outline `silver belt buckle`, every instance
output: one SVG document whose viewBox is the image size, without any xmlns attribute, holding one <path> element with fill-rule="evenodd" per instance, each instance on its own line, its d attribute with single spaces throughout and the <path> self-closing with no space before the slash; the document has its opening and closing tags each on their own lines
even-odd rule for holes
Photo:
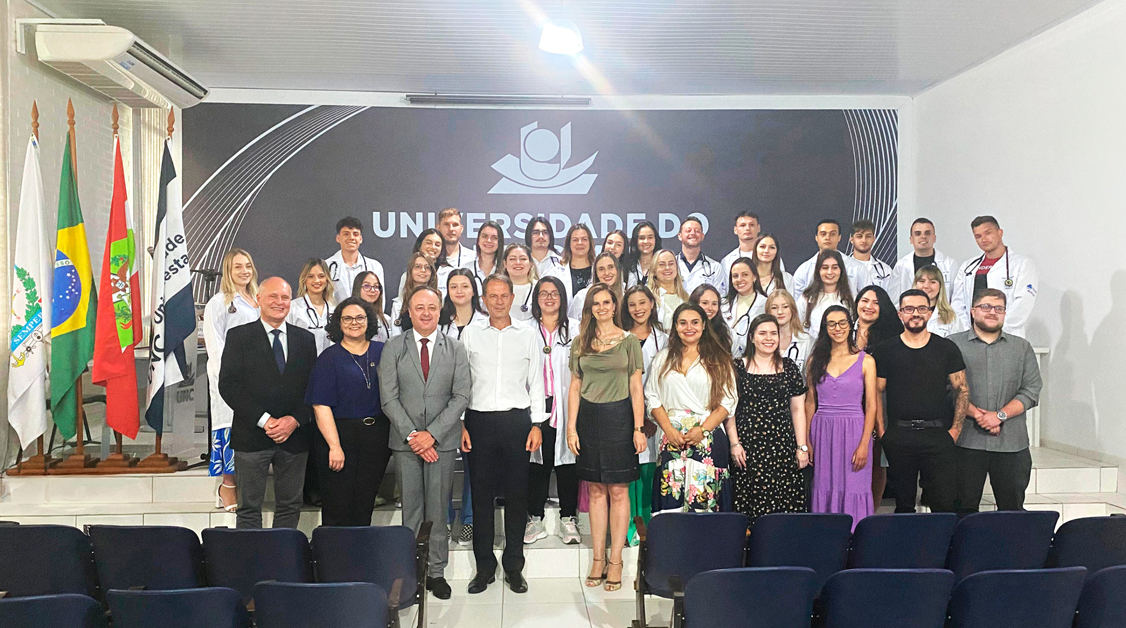
<svg viewBox="0 0 1126 628">
<path fill-rule="evenodd" d="M 366 417 L 362 419 L 363 424 L 367 426 L 371 426 L 375 424 L 376 420 L 374 417 Z"/>
</svg>

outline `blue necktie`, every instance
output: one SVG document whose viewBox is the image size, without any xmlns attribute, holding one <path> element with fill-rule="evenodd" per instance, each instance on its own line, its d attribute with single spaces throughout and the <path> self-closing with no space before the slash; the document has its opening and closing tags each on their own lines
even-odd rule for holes
<svg viewBox="0 0 1126 628">
<path fill-rule="evenodd" d="M 284 350 L 280 340 L 281 330 L 276 329 L 271 331 L 274 337 L 273 340 L 272 347 L 279 373 L 284 373 L 285 369 L 286 361 Z"/>
</svg>

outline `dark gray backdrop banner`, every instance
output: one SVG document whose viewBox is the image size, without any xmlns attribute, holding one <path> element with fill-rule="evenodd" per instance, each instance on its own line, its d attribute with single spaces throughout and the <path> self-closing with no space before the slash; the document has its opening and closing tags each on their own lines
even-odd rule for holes
<svg viewBox="0 0 1126 628">
<path fill-rule="evenodd" d="M 277 274 L 293 281 L 306 257 L 327 257 L 337 250 L 333 228 L 338 219 L 352 214 L 364 222 L 364 253 L 383 262 L 392 292 L 418 232 L 432 225 L 439 209 L 459 207 L 466 223 L 465 243 L 470 246 L 482 221 L 495 219 L 506 229 L 506 241 L 521 239 L 532 215 L 548 216 L 559 238 L 575 221 L 589 224 L 599 242 L 611 228 L 631 230 L 639 220 L 655 222 L 668 249 L 679 250 L 675 237 L 681 218 L 696 213 L 706 221 L 705 252 L 719 260 L 737 245 L 731 228 L 737 213 L 746 208 L 761 215 L 764 232 L 776 235 L 787 266 L 792 269 L 815 253 L 814 227 L 822 217 L 840 220 L 846 241 L 850 223 L 864 217 L 879 228 L 875 254 L 891 264 L 896 257 L 897 117 L 895 110 L 751 110 L 619 111 L 431 109 L 278 105 L 204 104 L 184 111 L 184 208 L 193 268 L 219 269 L 223 253 L 234 245 L 252 252 L 262 277 Z"/>
</svg>

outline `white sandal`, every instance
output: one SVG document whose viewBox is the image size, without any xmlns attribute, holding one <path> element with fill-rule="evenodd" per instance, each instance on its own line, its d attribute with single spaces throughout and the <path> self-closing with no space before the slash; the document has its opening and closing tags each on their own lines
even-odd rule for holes
<svg viewBox="0 0 1126 628">
<path fill-rule="evenodd" d="M 221 496 L 221 489 L 224 487 L 232 489 L 238 488 L 235 486 L 231 486 L 224 483 L 220 483 L 216 490 L 216 508 L 220 508 L 229 513 L 232 513 L 236 512 L 238 506 L 237 502 L 230 505 L 225 505 Z"/>
</svg>

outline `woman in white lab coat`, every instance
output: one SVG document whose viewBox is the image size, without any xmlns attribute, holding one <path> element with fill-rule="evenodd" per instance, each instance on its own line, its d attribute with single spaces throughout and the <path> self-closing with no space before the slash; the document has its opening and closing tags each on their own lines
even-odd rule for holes
<svg viewBox="0 0 1126 628">
<path fill-rule="evenodd" d="M 656 298 L 659 318 L 664 328 L 669 329 L 672 322 L 672 315 L 677 307 L 688 300 L 689 295 L 685 290 L 676 257 L 671 251 L 661 249 L 653 255 L 652 265 L 649 271 L 648 287 Z"/>
<path fill-rule="evenodd" d="M 843 257 L 837 250 L 827 249 L 820 252 L 816 259 L 816 263 L 812 279 L 797 300 L 798 316 L 812 339 L 818 339 L 823 312 L 831 305 L 840 305 L 851 312 L 853 305 L 853 297 Z"/>
<path fill-rule="evenodd" d="M 764 234 L 757 239 L 753 254 L 753 261 L 756 267 L 756 275 L 762 289 L 762 293 L 768 295 L 777 289 L 784 289 L 793 294 L 793 276 L 784 270 L 780 253 L 780 249 L 775 236 Z"/>
<path fill-rule="evenodd" d="M 378 330 L 371 340 L 385 343 L 391 336 L 391 329 L 390 322 L 385 313 L 384 306 L 385 301 L 383 287 L 378 275 L 374 272 L 368 271 L 356 275 L 353 283 L 352 296 L 357 296 L 362 300 L 370 304 L 378 319 Z"/>
<path fill-rule="evenodd" d="M 607 284 L 621 299 L 624 289 L 623 276 L 619 259 L 610 252 L 602 252 L 595 258 L 595 281 Z M 568 309 L 568 317 L 580 320 L 583 309 L 583 306 L 590 287 L 588 286 L 577 293 L 569 300 Z"/>
<path fill-rule="evenodd" d="M 260 316 L 257 301 L 257 272 L 251 255 L 243 249 L 233 248 L 223 256 L 220 289 L 208 302 L 205 308 L 203 325 L 205 348 L 208 357 L 207 368 L 211 417 L 211 434 L 209 476 L 222 476 L 222 481 L 216 490 L 216 506 L 233 513 L 237 507 L 237 498 L 233 451 L 230 447 L 230 430 L 233 420 L 233 411 L 220 395 L 218 385 L 226 334 L 231 328 L 258 320 Z"/>
<path fill-rule="evenodd" d="M 537 267 L 527 246 L 522 244 L 516 243 L 507 246 L 503 256 L 503 266 L 502 273 L 508 276 L 512 282 L 514 298 L 509 312 L 513 320 L 519 322 L 526 322 L 532 319 L 533 289 L 539 278 Z"/>
<path fill-rule="evenodd" d="M 296 295 L 292 301 L 287 322 L 303 329 L 310 331 L 315 337 L 318 355 L 330 344 L 325 328 L 333 309 L 334 301 L 334 284 L 330 281 L 327 263 L 319 258 L 310 258 L 305 262 L 298 279 Z"/>
<path fill-rule="evenodd" d="M 931 316 L 927 324 L 927 329 L 933 333 L 944 338 L 967 329 L 948 300 L 945 282 L 940 269 L 932 264 L 921 268 L 916 272 L 913 287 L 921 290 L 927 294 L 932 310 Z"/>
<path fill-rule="evenodd" d="M 438 290 L 438 285 L 435 268 L 424 254 L 420 252 L 412 254 L 408 261 L 407 268 L 409 273 L 405 282 L 403 291 L 393 300 L 390 313 L 391 323 L 390 336 L 396 336 L 412 328 L 410 316 L 403 308 L 404 299 L 413 292 L 416 287 L 425 285 Z"/>
<path fill-rule="evenodd" d="M 753 260 L 744 257 L 736 260 L 731 266 L 728 278 L 728 292 L 720 309 L 731 335 L 731 351 L 733 356 L 738 357 L 743 355 L 747 346 L 750 323 L 754 318 L 765 311 L 766 294 L 763 289 Z"/>
</svg>

